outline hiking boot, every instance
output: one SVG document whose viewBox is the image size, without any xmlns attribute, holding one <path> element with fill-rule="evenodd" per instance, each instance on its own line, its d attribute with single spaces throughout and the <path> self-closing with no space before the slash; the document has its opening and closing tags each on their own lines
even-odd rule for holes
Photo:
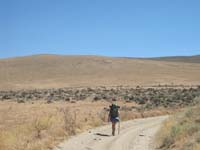
<svg viewBox="0 0 200 150">
<path fill-rule="evenodd" d="M 115 130 L 113 130 L 112 133 L 113 136 L 115 136 Z"/>
<path fill-rule="evenodd" d="M 115 136 L 115 134 L 116 133 L 112 132 L 112 135 Z"/>
</svg>

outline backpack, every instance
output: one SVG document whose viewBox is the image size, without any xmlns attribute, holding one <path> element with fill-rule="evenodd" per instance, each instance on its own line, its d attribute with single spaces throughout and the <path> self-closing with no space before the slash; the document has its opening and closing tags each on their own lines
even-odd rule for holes
<svg viewBox="0 0 200 150">
<path fill-rule="evenodd" d="M 118 110 L 120 107 L 114 104 L 113 103 L 110 107 L 110 117 L 113 118 L 119 117 L 119 111 Z"/>
</svg>

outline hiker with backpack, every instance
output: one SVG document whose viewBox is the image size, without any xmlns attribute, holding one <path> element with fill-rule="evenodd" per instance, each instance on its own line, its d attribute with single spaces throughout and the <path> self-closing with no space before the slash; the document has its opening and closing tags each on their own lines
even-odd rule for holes
<svg viewBox="0 0 200 150">
<path fill-rule="evenodd" d="M 119 126 L 118 130 L 118 135 L 119 133 L 120 125 L 119 112 L 119 108 L 121 107 L 116 104 L 114 103 L 113 102 L 111 106 L 109 106 L 110 108 L 108 119 L 108 121 L 111 121 L 112 123 L 112 135 L 115 136 L 116 123 L 117 125 L 117 122 Z"/>
</svg>

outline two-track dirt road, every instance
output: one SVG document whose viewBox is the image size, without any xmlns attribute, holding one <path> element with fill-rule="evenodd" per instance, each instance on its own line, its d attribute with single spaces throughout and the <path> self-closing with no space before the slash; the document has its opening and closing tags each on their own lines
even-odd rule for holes
<svg viewBox="0 0 200 150">
<path fill-rule="evenodd" d="M 168 117 L 166 116 L 161 116 L 159 117 L 155 117 L 143 119 L 138 119 L 121 123 L 121 129 L 120 134 L 115 136 L 111 136 L 111 125 L 108 125 L 90 130 L 72 138 L 56 147 L 56 150 L 151 150 L 153 146 L 152 145 L 153 138 L 158 130 L 163 121 Z"/>
</svg>

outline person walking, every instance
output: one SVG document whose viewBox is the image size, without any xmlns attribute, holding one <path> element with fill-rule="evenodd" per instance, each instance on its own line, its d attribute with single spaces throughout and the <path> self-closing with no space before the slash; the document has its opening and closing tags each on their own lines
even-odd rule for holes
<svg viewBox="0 0 200 150">
<path fill-rule="evenodd" d="M 120 123 L 119 112 L 119 110 L 120 106 L 119 106 L 115 103 L 111 103 L 113 104 L 109 106 L 110 108 L 109 114 L 108 117 L 108 121 L 111 121 L 112 123 L 112 135 L 115 136 L 116 124 L 119 123 Z M 120 126 L 119 127 L 120 129 Z M 118 132 L 119 134 L 119 131 Z"/>
</svg>

